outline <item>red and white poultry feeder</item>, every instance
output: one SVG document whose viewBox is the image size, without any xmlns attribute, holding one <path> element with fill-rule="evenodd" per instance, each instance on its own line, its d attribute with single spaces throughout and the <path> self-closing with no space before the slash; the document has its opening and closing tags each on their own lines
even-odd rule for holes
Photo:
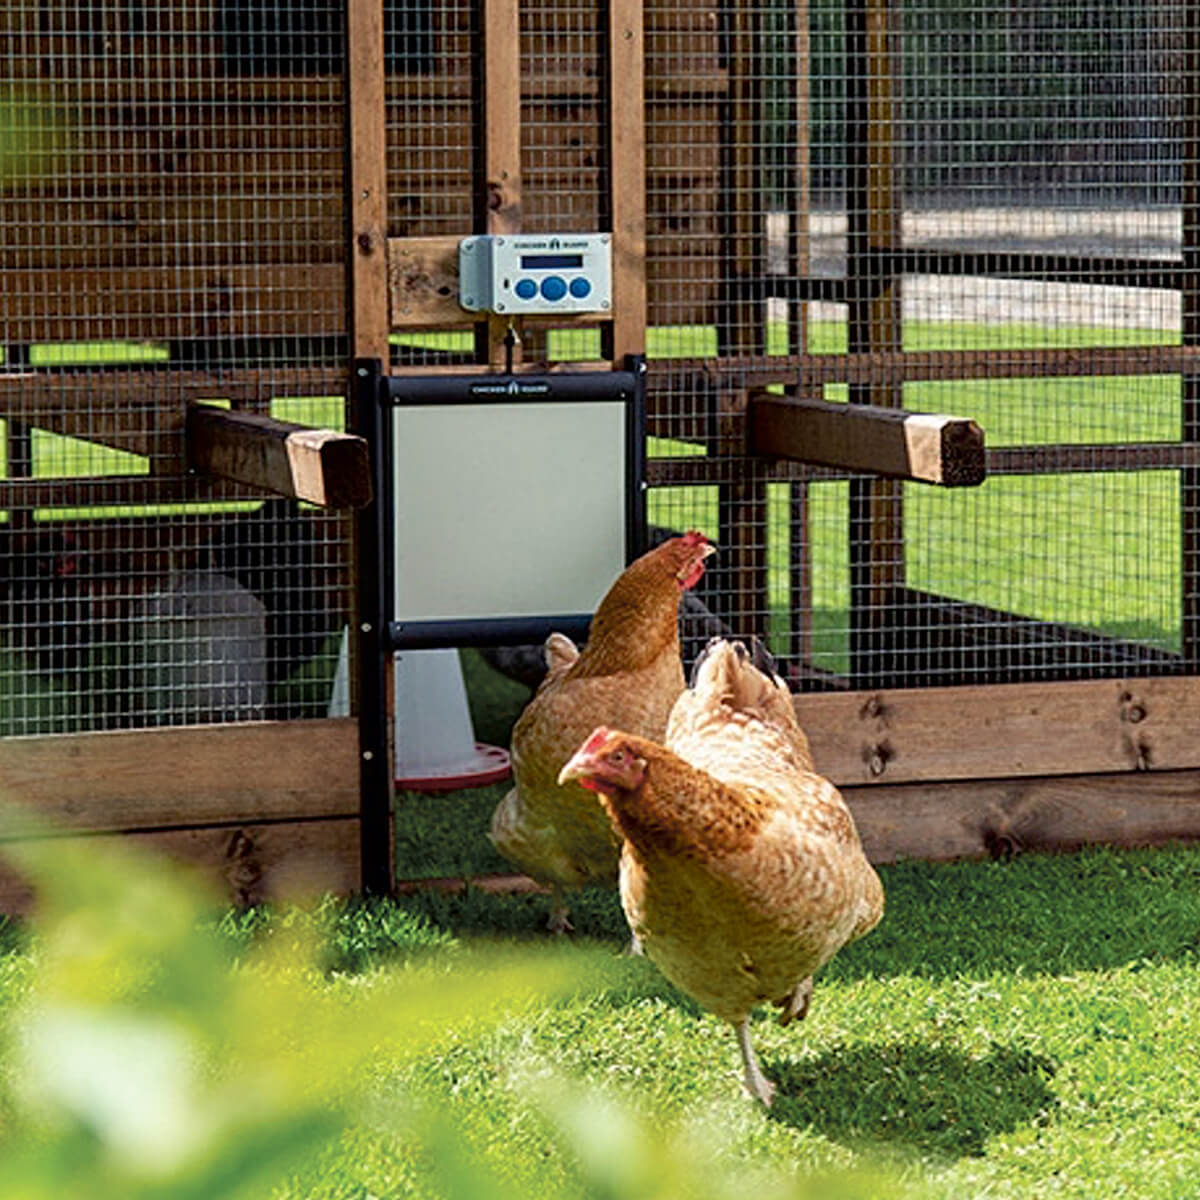
<svg viewBox="0 0 1200 1200">
<path fill-rule="evenodd" d="M 475 740 L 458 653 L 454 648 L 396 652 L 394 663 L 395 685 L 395 783 L 398 788 L 416 791 L 437 792 L 484 786 L 506 779 L 510 773 L 510 759 L 506 750 Z M 344 634 L 329 709 L 330 716 L 348 713 L 348 637 Z"/>
</svg>

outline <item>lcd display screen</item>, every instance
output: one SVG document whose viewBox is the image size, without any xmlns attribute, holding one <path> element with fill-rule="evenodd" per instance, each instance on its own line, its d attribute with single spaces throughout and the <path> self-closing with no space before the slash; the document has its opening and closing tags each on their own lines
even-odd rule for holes
<svg viewBox="0 0 1200 1200">
<path fill-rule="evenodd" d="M 545 269 L 577 269 L 583 266 L 583 254 L 522 254 L 520 258 L 522 268 L 534 270 Z"/>
</svg>

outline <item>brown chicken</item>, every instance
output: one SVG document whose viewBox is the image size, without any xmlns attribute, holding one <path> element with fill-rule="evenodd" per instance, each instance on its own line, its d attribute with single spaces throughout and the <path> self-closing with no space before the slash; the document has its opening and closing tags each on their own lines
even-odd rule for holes
<svg viewBox="0 0 1200 1200">
<path fill-rule="evenodd" d="M 782 1007 L 781 1024 L 806 1015 L 814 973 L 848 942 L 870 931 L 881 918 L 884 898 L 880 881 L 865 857 L 851 814 L 835 787 L 816 772 L 786 684 L 756 666 L 742 644 L 720 640 L 709 646 L 671 714 L 665 746 L 626 732 L 598 727 L 559 775 L 594 790 L 624 840 L 620 866 L 620 898 L 635 937 L 668 979 L 736 1028 L 747 1090 L 769 1107 L 775 1094 L 755 1055 L 748 1028 L 751 1009 L 765 1001 Z"/>
<path fill-rule="evenodd" d="M 593 617 L 586 646 L 580 653 L 566 636 L 553 633 L 546 643 L 547 676 L 513 728 L 511 751 L 514 785 L 492 815 L 491 838 L 500 852 L 526 873 L 551 886 L 553 893 L 549 927 L 558 933 L 570 928 L 563 888 L 611 883 L 616 881 L 620 843 L 606 815 L 583 787 L 572 781 L 558 782 L 559 771 L 583 739 L 599 724 L 615 725 L 654 739 L 663 737 L 673 704 L 684 689 L 678 630 L 679 598 L 703 576 L 705 559 L 715 548 L 703 534 L 691 532 L 664 542 L 629 565 L 607 592 Z"/>
</svg>

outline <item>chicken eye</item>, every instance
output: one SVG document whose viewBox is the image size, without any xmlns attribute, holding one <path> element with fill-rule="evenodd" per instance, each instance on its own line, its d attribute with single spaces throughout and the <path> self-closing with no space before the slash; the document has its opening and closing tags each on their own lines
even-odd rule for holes
<svg viewBox="0 0 1200 1200">
<path fill-rule="evenodd" d="M 618 764 L 624 761 L 626 755 L 624 750 L 618 750 L 613 752 L 609 760 L 615 764 Z"/>
</svg>

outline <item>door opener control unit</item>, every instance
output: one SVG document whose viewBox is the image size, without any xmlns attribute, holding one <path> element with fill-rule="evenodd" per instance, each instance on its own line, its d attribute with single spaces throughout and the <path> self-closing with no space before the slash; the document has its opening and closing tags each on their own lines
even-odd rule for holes
<svg viewBox="0 0 1200 1200">
<path fill-rule="evenodd" d="M 546 315 L 608 312 L 611 308 L 611 233 L 589 234 L 536 234 L 480 235 L 466 238 L 459 243 L 459 303 L 463 309 L 510 315 Z"/>
</svg>

